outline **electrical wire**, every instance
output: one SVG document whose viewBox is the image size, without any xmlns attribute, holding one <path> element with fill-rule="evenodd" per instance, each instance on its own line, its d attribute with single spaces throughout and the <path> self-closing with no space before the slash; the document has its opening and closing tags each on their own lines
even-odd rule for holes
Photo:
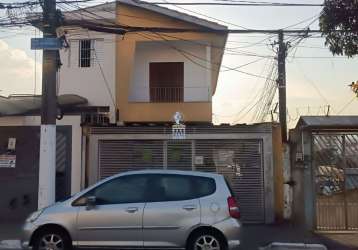
<svg viewBox="0 0 358 250">
<path fill-rule="evenodd" d="M 183 10 L 187 12 L 191 13 L 208 18 L 216 21 L 221 22 L 227 25 L 231 25 L 235 27 L 237 27 L 247 30 L 249 29 L 243 26 L 239 25 L 229 22 L 216 18 L 206 15 L 196 11 L 190 10 L 186 8 L 184 8 L 180 6 L 177 5 L 179 4 L 174 4 L 170 3 L 166 0 L 163 0 L 165 3 L 170 4 L 178 8 L 179 9 Z M 153 4 L 155 4 L 154 2 Z"/>
<path fill-rule="evenodd" d="M 111 99 L 113 106 L 114 104 L 115 109 L 117 109 L 117 105 L 115 100 L 114 95 L 112 92 L 111 87 L 110 89 L 109 83 L 104 72 L 102 65 L 98 57 L 98 56 L 95 46 L 94 49 L 95 58 L 99 67 L 101 75 L 105 84 L 105 86 Z M 87 29 L 87 34 L 89 39 L 91 39 L 91 37 L 88 30 Z M 80 11 L 81 18 L 83 19 L 82 13 Z M 66 4 L 68 4 L 67 2 Z"/>
<path fill-rule="evenodd" d="M 208 5 L 215 6 L 219 5 L 226 6 L 254 6 L 275 7 L 321 7 L 324 5 L 322 4 L 311 4 L 293 3 L 289 3 L 269 2 L 259 2 L 249 1 L 241 2 L 237 2 L 229 1 L 231 2 L 226 1 L 218 2 L 171 2 L 164 0 L 166 2 L 152 2 L 152 4 L 163 5 L 185 5 L 189 6 L 198 5 Z"/>
<path fill-rule="evenodd" d="M 357 98 L 355 95 L 351 100 L 340 109 L 337 114 L 339 115 L 340 114 L 346 110 L 346 108 L 348 108 Z"/>
<path fill-rule="evenodd" d="M 295 63 L 296 67 L 300 70 L 306 81 L 307 82 L 314 88 L 317 93 L 328 106 L 330 103 L 329 104 L 328 100 L 322 93 L 315 83 L 307 76 L 303 70 L 303 69 L 299 63 L 297 62 Z"/>
</svg>

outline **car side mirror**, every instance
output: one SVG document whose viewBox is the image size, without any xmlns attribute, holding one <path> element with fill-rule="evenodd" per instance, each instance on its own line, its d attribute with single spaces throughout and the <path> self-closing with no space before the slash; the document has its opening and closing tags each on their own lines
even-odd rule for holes
<svg viewBox="0 0 358 250">
<path fill-rule="evenodd" d="M 96 205 L 96 197 L 94 196 L 90 196 L 86 198 L 86 209 L 89 210 L 93 209 Z"/>
</svg>

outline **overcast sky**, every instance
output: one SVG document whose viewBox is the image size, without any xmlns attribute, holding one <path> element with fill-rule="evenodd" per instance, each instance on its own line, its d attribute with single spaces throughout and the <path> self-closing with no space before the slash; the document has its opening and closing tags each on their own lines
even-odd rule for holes
<svg viewBox="0 0 358 250">
<path fill-rule="evenodd" d="M 358 80 L 358 59 L 349 59 L 341 57 L 333 57 L 324 45 L 324 39 L 313 36 L 313 37 L 305 39 L 289 55 L 287 63 L 287 99 L 289 110 L 289 126 L 294 126 L 299 115 L 311 115 L 324 114 L 327 110 L 327 105 L 331 105 L 331 114 L 358 114 L 358 100 L 353 100 L 354 94 L 347 85 Z M 277 39 L 271 35 L 261 34 L 238 34 L 229 36 L 227 47 L 231 49 L 225 55 L 217 89 L 213 102 L 214 122 L 245 123 L 259 122 L 252 118 L 261 103 L 260 98 L 265 85 L 265 79 L 251 76 L 235 71 L 226 71 L 228 67 L 236 67 L 250 62 L 258 61 L 239 69 L 245 72 L 266 77 L 274 60 L 260 56 L 274 56 L 272 45 Z M 38 36 L 34 29 L 28 27 L 24 29 L 0 29 L 0 95 L 34 93 L 36 80 L 36 92 L 40 93 L 41 77 L 41 69 L 40 54 L 30 50 L 30 37 Z M 304 28 L 317 17 L 320 11 L 321 7 L 273 7 L 193 6 L 185 6 L 183 7 L 230 23 L 229 28 L 238 28 L 237 25 L 252 29 L 275 29 L 282 28 L 308 20 L 291 28 Z M 323 0 L 290 0 L 285 2 L 304 3 L 321 3 Z M 318 20 L 311 25 L 311 29 L 318 29 Z M 250 56 L 243 56 L 249 52 Z M 291 35 L 288 39 L 294 39 Z"/>
</svg>

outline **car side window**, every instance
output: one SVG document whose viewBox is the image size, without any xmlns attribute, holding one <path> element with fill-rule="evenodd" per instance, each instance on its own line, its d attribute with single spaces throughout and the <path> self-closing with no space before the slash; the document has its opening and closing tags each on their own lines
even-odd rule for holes
<svg viewBox="0 0 358 250">
<path fill-rule="evenodd" d="M 86 197 L 95 196 L 97 205 L 123 204 L 124 203 L 138 203 L 145 202 L 145 190 L 146 192 L 148 178 L 143 175 L 132 175 L 130 176 L 125 176 L 116 178 L 104 183 L 88 192 L 83 196 L 78 200 L 80 200 Z"/>
<path fill-rule="evenodd" d="M 206 196 L 214 193 L 216 189 L 215 182 L 212 178 L 191 176 L 184 175 L 162 174 L 164 175 L 156 175 L 151 178 L 146 194 L 146 198 L 148 202 L 153 202 L 176 201 L 187 200 L 194 199 Z"/>
<path fill-rule="evenodd" d="M 193 185 L 192 180 L 189 176 L 171 175 L 166 176 L 164 175 L 160 177 L 161 185 L 162 185 L 165 192 L 165 200 L 168 201 L 176 201 L 193 199 L 195 197 L 194 194 L 194 189 Z"/>
</svg>

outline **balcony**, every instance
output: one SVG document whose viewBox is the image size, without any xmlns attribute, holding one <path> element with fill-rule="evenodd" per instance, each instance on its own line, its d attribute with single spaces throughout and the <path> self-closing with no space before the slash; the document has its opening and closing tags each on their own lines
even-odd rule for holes
<svg viewBox="0 0 358 250">
<path fill-rule="evenodd" d="M 150 88 L 150 102 L 155 103 L 178 103 L 183 102 L 184 98 L 184 88 L 182 87 L 165 87 L 159 86 L 161 87 L 152 86 Z"/>
<path fill-rule="evenodd" d="M 206 86 L 192 86 L 184 87 L 164 86 L 142 86 L 140 87 L 138 86 L 134 89 L 133 87 L 130 91 L 129 98 L 128 97 L 129 102 L 146 103 L 174 103 L 197 102 L 211 102 L 211 96 L 209 88 Z"/>
</svg>

